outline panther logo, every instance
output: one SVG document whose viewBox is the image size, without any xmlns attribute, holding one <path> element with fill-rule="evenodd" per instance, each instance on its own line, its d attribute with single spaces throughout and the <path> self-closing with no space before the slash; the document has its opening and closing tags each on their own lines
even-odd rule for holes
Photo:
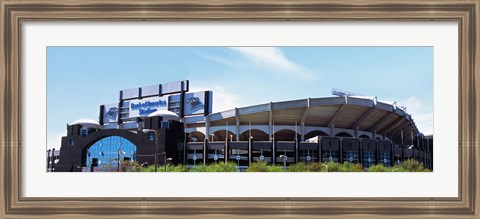
<svg viewBox="0 0 480 219">
<path fill-rule="evenodd" d="M 118 112 L 118 108 L 117 107 L 113 107 L 109 109 L 105 115 L 105 117 L 108 119 L 106 120 L 113 121 L 111 120 L 115 121 L 117 117 Z"/>
<path fill-rule="evenodd" d="M 199 98 L 197 97 L 191 97 L 193 98 L 189 98 L 187 101 L 187 102 L 190 106 L 190 110 L 191 108 L 192 110 L 198 108 L 199 108 L 203 105 Z"/>
</svg>

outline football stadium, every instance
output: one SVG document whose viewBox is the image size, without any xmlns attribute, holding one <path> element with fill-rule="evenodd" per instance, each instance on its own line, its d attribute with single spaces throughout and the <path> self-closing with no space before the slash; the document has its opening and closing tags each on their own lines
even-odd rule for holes
<svg viewBox="0 0 480 219">
<path fill-rule="evenodd" d="M 379 100 L 375 97 L 361 96 L 344 91 L 333 89 L 332 96 L 272 102 L 251 106 L 236 108 L 220 112 L 212 112 L 213 91 L 189 92 L 189 80 L 181 81 L 128 89 L 119 91 L 119 101 L 99 106 L 99 120 L 81 119 L 67 125 L 67 135 L 62 138 L 60 152 L 56 151 L 48 152 L 48 160 L 53 154 L 58 158 L 57 162 L 47 162 L 47 169 L 57 172 L 77 172 L 120 171 L 123 161 L 136 161 L 143 166 L 173 164 L 184 164 L 190 167 L 202 164 L 210 164 L 223 161 L 236 163 L 238 171 L 243 171 L 254 162 L 262 161 L 271 164 L 289 165 L 301 162 L 332 162 L 361 164 L 365 168 L 378 164 L 391 167 L 410 159 L 416 160 L 428 169 L 433 170 L 433 136 L 424 136 L 418 129 L 411 115 L 407 113 L 405 108 L 393 102 Z"/>
</svg>

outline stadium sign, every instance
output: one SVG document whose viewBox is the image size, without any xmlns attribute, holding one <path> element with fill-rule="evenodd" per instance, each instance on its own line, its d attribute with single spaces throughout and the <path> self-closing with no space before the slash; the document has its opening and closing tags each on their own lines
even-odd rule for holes
<svg viewBox="0 0 480 219">
<path fill-rule="evenodd" d="M 151 98 L 147 98 L 136 100 L 130 100 L 129 103 L 129 116 L 130 118 L 137 117 L 145 117 L 154 112 L 158 110 L 167 110 L 168 108 L 168 97 L 149 97 Z"/>
<path fill-rule="evenodd" d="M 110 104 L 105 104 L 103 108 L 103 122 L 106 123 L 116 123 L 118 120 L 118 103 L 114 103 Z"/>
</svg>

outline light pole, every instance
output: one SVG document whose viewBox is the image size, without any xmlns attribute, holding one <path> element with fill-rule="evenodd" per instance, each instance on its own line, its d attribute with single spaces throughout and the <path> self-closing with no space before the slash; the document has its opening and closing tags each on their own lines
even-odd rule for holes
<svg viewBox="0 0 480 219">
<path fill-rule="evenodd" d="M 158 132 L 156 130 L 152 129 L 143 129 L 143 131 L 144 133 L 150 131 L 154 132 L 155 134 L 155 145 L 156 149 L 155 156 L 155 166 L 154 171 L 157 172 L 158 164 Z"/>
<path fill-rule="evenodd" d="M 286 162 L 288 157 L 285 155 L 281 155 L 278 157 L 283 158 L 284 168 L 286 172 L 287 169 Z"/>
</svg>

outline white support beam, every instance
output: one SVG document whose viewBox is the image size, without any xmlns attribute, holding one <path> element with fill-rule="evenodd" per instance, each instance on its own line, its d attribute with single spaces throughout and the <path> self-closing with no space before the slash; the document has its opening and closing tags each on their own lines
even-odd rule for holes
<svg viewBox="0 0 480 219">
<path fill-rule="evenodd" d="M 391 112 L 386 114 L 379 120 L 370 128 L 369 129 L 370 132 L 375 132 L 379 131 L 378 129 L 381 124 L 388 120 L 392 117 L 396 115 L 395 113 Z"/>
<path fill-rule="evenodd" d="M 204 138 L 208 139 L 208 137 L 209 137 L 211 133 L 210 126 L 210 116 L 212 114 L 210 114 L 206 116 L 205 117 L 205 125 L 206 131 L 205 129 L 206 134 L 205 132 L 206 137 Z"/>
<path fill-rule="evenodd" d="M 236 141 L 239 141 L 240 131 L 240 121 L 238 108 L 235 108 L 235 112 L 236 128 Z"/>
<path fill-rule="evenodd" d="M 400 124 L 399 125 L 403 124 L 404 120 L 404 118 L 402 117 L 400 117 L 398 118 L 392 122 L 391 122 L 382 130 L 380 130 L 386 134 L 387 133 L 391 133 L 392 129 L 393 131 L 395 127 L 399 127 L 394 125 L 396 124 Z"/>
<path fill-rule="evenodd" d="M 272 129 L 273 131 L 272 125 L 273 121 L 273 117 L 272 102 L 270 102 L 269 105 L 269 131 L 268 135 L 269 133 L 269 137 L 271 140 L 273 133 Z"/>
<path fill-rule="evenodd" d="M 345 107 L 348 104 L 342 104 L 336 112 L 333 117 L 330 121 L 328 125 L 328 127 L 334 128 L 333 127 L 336 120 L 342 112 Z"/>
<path fill-rule="evenodd" d="M 352 125 L 351 129 L 355 129 L 359 127 L 364 120 L 370 116 L 370 114 L 376 109 L 373 107 L 371 108 L 360 117 L 354 125 Z"/>
<path fill-rule="evenodd" d="M 305 122 L 308 116 L 310 109 L 310 98 L 308 98 L 307 102 L 307 106 L 304 111 L 300 122 L 301 128 L 301 140 L 302 142 L 306 139 L 304 139 L 305 131 Z"/>
<path fill-rule="evenodd" d="M 393 138 L 394 137 L 400 132 L 398 131 L 402 131 L 403 133 L 403 131 L 410 123 L 407 121 L 398 126 L 394 129 L 393 129 L 389 132 L 392 133 Z"/>
</svg>

